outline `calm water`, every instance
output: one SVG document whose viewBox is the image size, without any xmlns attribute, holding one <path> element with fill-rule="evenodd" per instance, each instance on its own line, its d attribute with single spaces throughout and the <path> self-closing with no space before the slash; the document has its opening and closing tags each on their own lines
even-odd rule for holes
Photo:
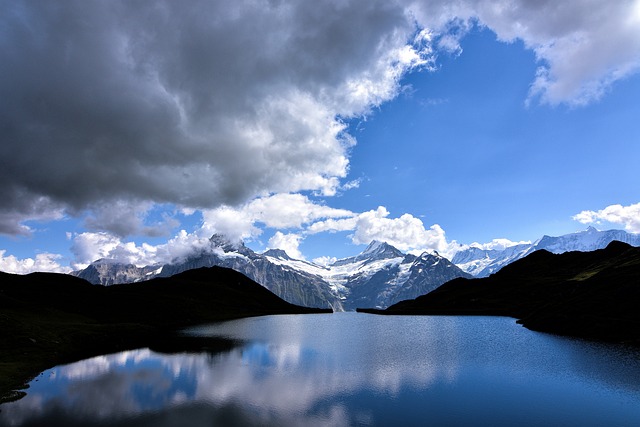
<svg viewBox="0 0 640 427">
<path fill-rule="evenodd" d="M 144 349 L 90 359 L 46 371 L 33 381 L 25 399 L 0 406 L 0 425 L 90 426 L 95 425 L 137 426 L 294 425 L 314 426 L 381 425 L 423 425 L 640 426 L 640 353 L 623 347 L 593 344 L 527 331 L 508 318 L 470 317 L 386 317 L 351 313 L 329 315 L 275 316 L 247 319 L 193 329 L 191 333 L 231 337 L 245 342 L 230 352 L 215 354 L 159 354 Z"/>
</svg>

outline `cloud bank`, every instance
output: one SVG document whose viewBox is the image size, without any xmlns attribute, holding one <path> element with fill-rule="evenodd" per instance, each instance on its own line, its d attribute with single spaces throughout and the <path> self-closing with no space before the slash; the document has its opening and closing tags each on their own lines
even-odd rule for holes
<svg viewBox="0 0 640 427">
<path fill-rule="evenodd" d="M 26 274 L 39 271 L 62 273 L 68 273 L 71 269 L 60 264 L 61 255 L 48 253 L 42 253 L 38 254 L 33 258 L 26 258 L 20 259 L 12 255 L 5 255 L 7 250 L 0 250 L 0 271 L 18 274 Z"/>
<path fill-rule="evenodd" d="M 600 99 L 616 81 L 638 72 L 640 65 L 640 3 L 636 0 L 624 0 L 613 2 L 605 2 L 597 0 L 540 1 L 518 0 L 475 0 L 439 1 L 415 1 L 411 7 L 421 24 L 436 29 L 442 36 L 441 40 L 448 51 L 460 52 L 459 39 L 475 20 L 495 32 L 499 40 L 506 42 L 522 40 L 527 48 L 533 50 L 539 63 L 538 71 L 531 84 L 528 102 L 538 100 L 544 104 L 582 106 Z"/>
<path fill-rule="evenodd" d="M 640 233 L 640 203 L 639 203 L 627 206 L 623 206 L 619 204 L 607 206 L 607 207 L 601 210 L 597 211 L 586 210 L 579 213 L 571 218 L 584 224 L 599 224 L 603 222 L 607 222 L 615 224 L 623 225 L 626 230 L 633 233 Z"/>
<path fill-rule="evenodd" d="M 122 205 L 136 206 L 139 218 L 156 203 L 199 209 L 239 205 L 259 195 L 313 190 L 331 196 L 348 173 L 348 149 L 356 142 L 345 131 L 344 119 L 360 115 L 397 96 L 403 75 L 417 68 L 433 69 L 438 51 L 460 52 L 459 41 L 475 23 L 491 28 L 503 42 L 520 39 L 537 54 L 541 69 L 532 79 L 530 97 L 546 103 L 584 104 L 599 98 L 616 81 L 637 71 L 640 64 L 640 2 L 632 1 L 603 2 L 598 0 L 554 2 L 461 0 L 455 1 L 369 1 L 275 2 L 264 0 L 225 2 L 194 0 L 187 7 L 175 1 L 157 1 L 151 4 L 124 1 L 92 2 L 70 0 L 56 3 L 1 0 L 0 66 L 0 155 L 3 160 L 0 217 L 0 234 L 29 234 L 25 220 L 55 220 L 63 215 L 88 216 L 87 228 L 121 235 L 153 233 L 144 223 L 124 226 L 113 220 Z"/>
<path fill-rule="evenodd" d="M 49 222 L 69 217 L 81 218 L 87 231 L 75 234 L 72 248 L 80 265 L 92 257 L 118 256 L 130 260 L 164 259 L 180 255 L 188 242 L 202 246 L 206 233 L 215 229 L 237 239 L 257 237 L 264 227 L 285 229 L 271 241 L 295 251 L 306 235 L 322 232 L 348 231 L 354 244 L 384 239 L 407 251 L 428 248 L 447 252 L 445 233 L 437 224 L 427 228 L 409 213 L 393 219 L 383 207 L 367 212 L 349 212 L 313 203 L 296 192 L 305 191 L 328 197 L 357 186 L 357 180 L 348 182 L 349 154 L 356 141 L 347 131 L 348 119 L 366 115 L 401 92 L 403 77 L 413 70 L 436 70 L 439 53 L 463 55 L 460 42 L 475 25 L 491 29 L 503 43 L 518 40 L 535 53 L 539 68 L 532 78 L 527 103 L 580 106 L 599 100 L 616 82 L 640 70 L 640 0 L 577 0 L 560 2 L 519 0 L 394 0 L 305 2 L 256 0 L 225 2 L 194 0 L 188 4 L 166 0 L 144 3 L 125 1 L 91 2 L 76 0 L 53 2 L 0 0 L 0 161 L 0 235 L 28 235 L 34 232 L 27 221 Z M 193 233 L 182 232 L 161 246 L 125 244 L 127 236 L 169 236 L 181 226 L 171 210 L 203 211 L 203 230 Z M 590 211 L 575 217 L 624 223 L 628 230 L 640 230 L 633 217 Z M 30 261 L 2 257 L 20 271 Z M 170 209 L 156 221 L 152 211 L 164 206 Z"/>
<path fill-rule="evenodd" d="M 311 190 L 327 195 L 333 195 L 348 171 L 348 150 L 355 140 L 345 133 L 343 119 L 366 113 L 370 108 L 396 96 L 400 79 L 407 71 L 428 63 L 430 50 L 398 5 L 382 1 L 352 2 L 191 1 L 188 7 L 175 1 L 159 1 L 152 4 L 123 1 L 95 2 L 69 1 L 50 3 L 3 1 L 0 40 L 2 63 L 0 70 L 0 155 L 5 163 L 0 170 L 2 207 L 0 232 L 15 234 L 28 232 L 20 223 L 28 219 L 45 218 L 44 212 L 63 211 L 76 215 L 93 212 L 90 228 L 123 234 L 141 227 L 124 229 L 111 222 L 115 205 L 131 204 L 144 211 L 153 203 L 168 203 L 197 209 L 239 204 L 262 194 Z"/>
</svg>

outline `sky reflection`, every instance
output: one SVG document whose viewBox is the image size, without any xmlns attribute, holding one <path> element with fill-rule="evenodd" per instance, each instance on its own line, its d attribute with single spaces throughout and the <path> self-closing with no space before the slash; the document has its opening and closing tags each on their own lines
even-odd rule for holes
<svg viewBox="0 0 640 427">
<path fill-rule="evenodd" d="M 32 382 L 26 398 L 0 407 L 0 425 L 158 425 L 313 425 L 384 425 L 400 419 L 412 426 L 425 422 L 463 424 L 474 420 L 491 421 L 494 425 L 556 423 L 593 425 L 612 419 L 621 425 L 631 425 L 640 419 L 640 360 L 635 353 L 616 348 L 626 356 L 611 359 L 612 349 L 525 331 L 511 319 L 435 317 L 378 317 L 349 313 L 336 315 L 304 316 L 277 316 L 239 321 L 194 329 L 191 333 L 220 335 L 245 340 L 245 344 L 225 353 L 163 354 L 144 349 L 103 356 L 51 369 Z M 617 410 L 611 419 L 611 407 Z"/>
</svg>

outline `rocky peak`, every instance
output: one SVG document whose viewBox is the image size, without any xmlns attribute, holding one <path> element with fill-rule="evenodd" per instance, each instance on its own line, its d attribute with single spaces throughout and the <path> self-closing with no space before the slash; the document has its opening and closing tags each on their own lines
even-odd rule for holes
<svg viewBox="0 0 640 427">
<path fill-rule="evenodd" d="M 401 251 L 385 242 L 374 240 L 367 247 L 358 257 L 364 258 L 379 259 L 383 259 L 401 257 L 406 256 Z"/>
<path fill-rule="evenodd" d="M 281 249 L 269 249 L 263 253 L 264 256 L 269 257 L 285 260 L 292 260 L 285 251 Z"/>
<path fill-rule="evenodd" d="M 209 240 L 214 248 L 221 248 L 225 252 L 233 252 L 237 251 L 240 252 L 246 247 L 242 241 L 237 242 L 233 242 L 225 236 L 221 234 L 214 234 Z"/>
</svg>

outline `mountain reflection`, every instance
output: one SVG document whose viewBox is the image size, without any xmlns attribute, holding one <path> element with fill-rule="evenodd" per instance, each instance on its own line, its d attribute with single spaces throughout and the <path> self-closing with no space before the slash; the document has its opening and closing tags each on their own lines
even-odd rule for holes
<svg viewBox="0 0 640 427">
<path fill-rule="evenodd" d="M 97 357 L 46 371 L 32 382 L 26 398 L 1 406 L 0 425 L 16 426 L 25 425 L 111 425 L 124 426 L 155 425 L 386 425 L 398 419 L 417 425 L 428 419 L 434 423 L 463 424 L 481 420 L 507 424 L 567 423 L 566 415 L 588 403 L 594 413 L 583 415 L 587 425 L 602 421 L 609 401 L 623 418 L 637 413 L 638 401 L 637 383 L 629 395 L 623 395 L 587 372 L 576 368 L 576 355 L 591 347 L 527 331 L 514 324 L 511 319 L 415 318 L 380 318 L 350 313 L 324 316 L 274 316 L 257 319 L 247 319 L 191 330 L 193 334 L 216 335 L 242 340 L 244 344 L 224 353 L 197 353 L 163 354 L 144 349 Z M 558 407 L 557 415 L 549 415 L 539 408 Z M 633 359 L 633 372 L 638 372 L 638 359 Z M 605 348 L 591 351 L 601 355 Z"/>
<path fill-rule="evenodd" d="M 97 357 L 45 371 L 37 381 L 33 381 L 26 397 L 7 406 L 0 415 L 1 422 L 10 425 L 20 425 L 34 419 L 59 419 L 67 423 L 71 419 L 88 424 L 99 422 L 134 424 L 148 416 L 195 404 L 202 406 L 201 412 L 223 410 L 227 412 L 248 411 L 243 417 L 264 422 L 274 421 L 308 425 L 315 424 L 350 425 L 352 417 L 340 403 L 341 399 L 364 389 L 394 396 L 406 384 L 423 389 L 437 379 L 447 381 L 456 376 L 455 358 L 439 359 L 440 350 L 416 359 L 414 352 L 400 350 L 392 360 L 388 357 L 391 343 L 382 342 L 376 331 L 357 336 L 352 344 L 335 353 L 322 353 L 298 334 L 299 342 L 277 343 L 254 341 L 229 352 L 217 354 L 161 354 L 145 349 Z M 275 335 L 284 332 L 273 329 Z M 296 339 L 295 333 L 288 338 Z"/>
</svg>

